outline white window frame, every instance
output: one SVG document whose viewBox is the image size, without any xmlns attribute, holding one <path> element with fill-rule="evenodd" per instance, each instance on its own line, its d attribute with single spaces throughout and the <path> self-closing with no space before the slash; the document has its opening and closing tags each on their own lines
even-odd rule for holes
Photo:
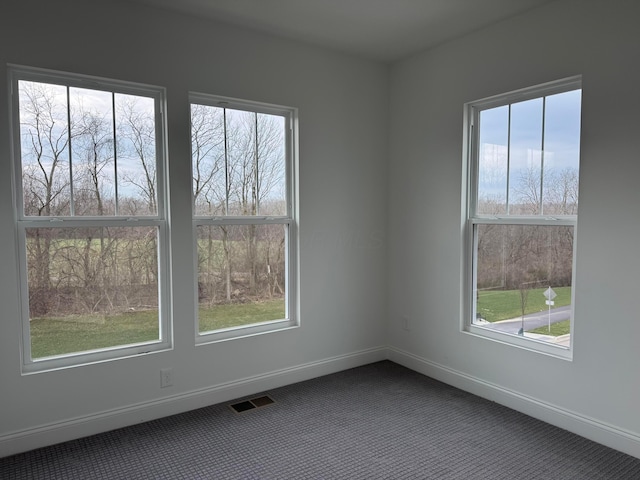
<svg viewBox="0 0 640 480">
<path fill-rule="evenodd" d="M 196 345 L 208 344 L 299 327 L 298 206 L 297 174 L 298 168 L 298 112 L 296 108 L 209 94 L 189 92 L 189 105 L 198 104 L 279 116 L 285 118 L 285 163 L 286 199 L 287 213 L 283 216 L 209 216 L 195 215 L 195 211 L 193 185 L 191 189 L 193 214 L 194 286 L 195 322 Z M 286 226 L 285 241 L 285 318 L 205 332 L 199 332 L 198 302 L 198 263 L 197 230 L 198 226 L 241 225 L 268 225 L 275 224 Z"/>
<path fill-rule="evenodd" d="M 22 355 L 22 373 L 27 374 L 89 364 L 171 349 L 173 344 L 171 313 L 171 301 L 168 206 L 166 199 L 167 184 L 166 139 L 166 122 L 165 115 L 166 95 L 163 87 L 121 81 L 91 76 L 17 65 L 9 65 L 9 85 L 12 150 L 14 205 L 18 251 L 19 275 L 21 297 L 20 304 L 22 327 L 21 351 Z M 31 81 L 70 87 L 77 87 L 153 98 L 156 112 L 155 124 L 156 178 L 157 214 L 133 217 L 123 216 L 64 216 L 48 217 L 26 216 L 24 212 L 20 131 L 18 81 Z M 158 228 L 159 340 L 32 359 L 31 354 L 31 344 L 29 318 L 29 299 L 27 275 L 26 230 L 30 228 L 59 228 L 134 227 L 154 227 Z"/>
<path fill-rule="evenodd" d="M 465 124 L 464 137 L 465 153 L 464 157 L 465 193 L 463 200 L 463 237 L 464 249 L 462 272 L 463 281 L 461 309 L 462 331 L 472 335 L 560 358 L 568 360 L 572 360 L 574 340 L 575 285 L 576 275 L 577 215 L 490 215 L 477 213 L 479 163 L 479 129 L 475 128 L 479 123 L 480 111 L 574 90 L 582 89 L 582 76 L 572 77 L 466 103 L 464 107 L 464 118 Z M 572 267 L 572 287 L 570 325 L 571 339 L 569 347 L 554 344 L 519 335 L 499 332 L 473 323 L 476 316 L 476 294 L 477 276 L 476 253 L 477 248 L 475 231 L 478 225 L 491 225 L 572 226 L 574 235 Z"/>
</svg>

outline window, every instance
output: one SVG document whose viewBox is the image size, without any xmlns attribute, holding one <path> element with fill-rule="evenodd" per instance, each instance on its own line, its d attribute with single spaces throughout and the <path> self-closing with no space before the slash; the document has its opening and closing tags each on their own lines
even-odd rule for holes
<svg viewBox="0 0 640 480">
<path fill-rule="evenodd" d="M 295 127 L 296 113 L 294 109 L 197 94 L 191 94 L 191 124 L 194 232 L 196 243 L 198 322 L 197 329 L 199 342 L 223 339 L 286 328 L 296 325 L 296 267 L 295 172 Z"/>
<path fill-rule="evenodd" d="M 468 197 L 466 230 L 468 245 L 467 277 L 468 281 L 467 331 L 508 341 L 535 349 L 557 353 L 570 348 L 571 337 L 575 239 L 578 205 L 581 94 L 581 78 L 572 78 L 467 104 L 469 153 L 468 170 Z"/>
<path fill-rule="evenodd" d="M 167 249 L 168 231 L 165 199 L 162 107 L 165 93 L 160 88 L 30 68 L 12 67 L 11 71 L 16 211 L 23 315 L 23 365 L 26 372 L 67 366 L 168 348 L 170 340 Z"/>
</svg>

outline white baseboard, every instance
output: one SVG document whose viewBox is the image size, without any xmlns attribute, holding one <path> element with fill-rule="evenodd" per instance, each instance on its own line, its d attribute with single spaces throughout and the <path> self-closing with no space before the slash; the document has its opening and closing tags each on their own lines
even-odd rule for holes
<svg viewBox="0 0 640 480">
<path fill-rule="evenodd" d="M 325 359 L 201 389 L 85 416 L 15 432 L 0 436 L 0 458 L 46 446 L 111 430 L 232 400 L 287 385 L 379 361 L 386 360 L 386 347 L 378 347 L 370 349 Z"/>
<path fill-rule="evenodd" d="M 377 347 L 366 350 L 329 358 L 176 395 L 50 424 L 11 433 L 0 436 L 0 457 L 6 456 L 151 420 L 251 395 L 268 390 L 352 368 L 387 359 L 430 377 L 546 422 L 640 459 L 640 435 L 573 412 L 471 376 L 396 348 Z"/>
<path fill-rule="evenodd" d="M 442 382 L 495 402 L 568 431 L 572 432 L 601 444 L 636 457 L 640 459 L 640 435 L 557 406 L 551 404 L 466 374 L 393 347 L 389 347 L 387 351 L 387 359 Z"/>
</svg>

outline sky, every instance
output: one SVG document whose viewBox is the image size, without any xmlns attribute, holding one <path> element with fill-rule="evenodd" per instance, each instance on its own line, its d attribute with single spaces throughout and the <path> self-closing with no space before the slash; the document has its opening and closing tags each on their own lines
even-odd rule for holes
<svg viewBox="0 0 640 480">
<path fill-rule="evenodd" d="M 71 148 L 62 148 L 68 141 L 69 115 L 77 125 L 81 126 L 79 119 L 82 114 L 88 114 L 98 120 L 94 138 L 98 139 L 101 144 L 99 154 L 101 158 L 106 160 L 100 171 L 101 188 L 105 196 L 114 199 L 117 184 L 119 198 L 130 197 L 142 197 L 139 189 L 129 179 L 139 178 L 144 173 L 140 162 L 133 151 L 133 144 L 128 135 L 117 135 L 117 149 L 114 149 L 114 114 L 116 121 L 116 132 L 123 128 L 127 132 L 127 117 L 121 113 L 123 106 L 130 105 L 138 127 L 148 126 L 150 135 L 145 140 L 145 148 L 151 159 L 155 157 L 155 102 L 153 98 L 82 88 L 64 86 L 20 80 L 19 85 L 20 96 L 21 148 L 23 170 L 30 169 L 40 180 L 44 180 L 44 175 L 36 162 L 36 158 L 32 153 L 30 132 L 34 133 L 35 118 L 33 106 L 36 101 L 31 101 L 27 95 L 28 91 L 39 93 L 37 103 L 43 118 L 52 125 L 51 134 L 43 133 L 44 140 L 49 136 L 59 140 L 57 148 L 49 146 L 45 140 L 41 163 L 46 171 L 51 168 L 55 148 L 61 151 L 60 158 L 62 162 L 56 175 L 68 183 L 70 179 L 74 186 L 74 190 L 78 190 L 86 155 L 91 153 L 81 137 L 74 137 L 71 142 Z M 68 185 L 64 190 L 66 197 L 69 198 L 70 188 Z M 68 163 L 71 157 L 71 169 Z M 45 100 L 51 101 L 48 106 Z"/>
<path fill-rule="evenodd" d="M 480 112 L 479 166 L 478 183 L 480 197 L 491 196 L 505 203 L 507 195 L 507 172 L 509 172 L 509 191 L 510 203 L 513 203 L 516 194 L 514 190 L 525 171 L 530 168 L 537 176 L 548 174 L 552 170 L 579 169 L 581 90 L 574 90 L 557 94 L 484 110 Z"/>
</svg>

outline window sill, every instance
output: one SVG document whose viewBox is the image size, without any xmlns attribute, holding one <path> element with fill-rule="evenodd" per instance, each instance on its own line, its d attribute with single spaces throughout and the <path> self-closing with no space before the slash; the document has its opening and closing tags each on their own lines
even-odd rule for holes
<svg viewBox="0 0 640 480">
<path fill-rule="evenodd" d="M 152 342 L 150 343 L 138 344 L 125 347 L 115 347 L 85 352 L 72 353 L 63 355 L 39 358 L 27 363 L 25 362 L 22 367 L 22 375 L 28 375 L 85 366 L 124 359 L 137 357 L 143 355 L 158 353 L 172 350 L 172 345 L 168 342 Z"/>
<path fill-rule="evenodd" d="M 244 326 L 234 327 L 213 331 L 200 333 L 196 334 L 196 346 L 249 337 L 298 328 L 298 323 L 292 320 L 285 319 Z"/>
<path fill-rule="evenodd" d="M 572 361 L 573 357 L 573 351 L 571 346 L 556 344 L 540 340 L 534 336 L 523 336 L 496 331 L 486 327 L 475 325 L 467 325 L 463 331 L 463 333 L 511 346 L 525 350 L 550 356 L 564 360 Z"/>
</svg>

